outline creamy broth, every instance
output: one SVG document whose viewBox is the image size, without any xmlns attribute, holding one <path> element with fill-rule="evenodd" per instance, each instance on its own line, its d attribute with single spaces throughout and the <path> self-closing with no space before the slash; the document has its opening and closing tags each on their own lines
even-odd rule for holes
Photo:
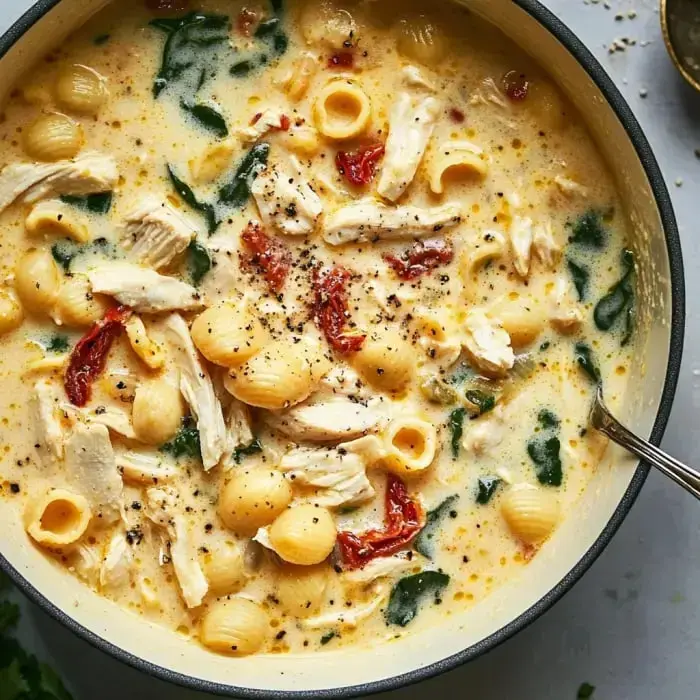
<svg viewBox="0 0 700 700">
<path fill-rule="evenodd" d="M 23 77 L 6 103 L 0 125 L 1 333 L 2 504 L 25 520 L 28 541 L 95 590 L 133 612 L 224 653 L 301 652 L 397 639 L 481 602 L 502 582 L 517 577 L 565 516 L 572 515 L 606 444 L 586 427 L 589 407 L 598 378 L 612 406 L 622 401 L 633 341 L 634 261 L 626 250 L 627 224 L 610 176 L 580 118 L 544 73 L 496 30 L 455 5 L 388 1 L 262 3 L 161 1 L 110 5 Z"/>
</svg>

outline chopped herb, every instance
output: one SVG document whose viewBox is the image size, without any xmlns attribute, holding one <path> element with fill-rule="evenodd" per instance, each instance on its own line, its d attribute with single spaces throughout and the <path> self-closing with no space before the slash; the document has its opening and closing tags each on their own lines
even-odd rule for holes
<svg viewBox="0 0 700 700">
<path fill-rule="evenodd" d="M 453 504 L 458 500 L 459 496 L 455 494 L 448 497 L 435 508 L 427 513 L 426 522 L 414 541 L 414 549 L 421 554 L 429 559 L 433 559 L 435 552 L 435 544 L 434 540 L 441 522 L 443 518 L 447 515 Z"/>
<path fill-rule="evenodd" d="M 586 344 L 582 342 L 578 342 L 575 346 L 575 360 L 583 370 L 593 381 L 597 383 L 601 381 L 600 371 L 594 357 L 592 349 Z"/>
<path fill-rule="evenodd" d="M 72 195 L 63 195 L 60 197 L 61 201 L 96 214 L 104 214 L 108 213 L 111 207 L 113 196 L 113 192 L 109 191 L 108 192 L 91 194 L 82 196 Z"/>
<path fill-rule="evenodd" d="M 203 104 L 194 104 L 190 103 L 185 100 L 181 100 L 181 108 L 188 113 L 204 128 L 214 133 L 217 137 L 222 138 L 228 135 L 228 129 L 224 118 L 218 110 L 213 107 Z"/>
<path fill-rule="evenodd" d="M 279 32 L 273 36 L 273 48 L 276 54 L 281 55 L 285 53 L 288 47 L 289 43 L 288 37 L 285 33 Z"/>
<path fill-rule="evenodd" d="M 502 481 L 499 477 L 493 476 L 488 476 L 478 478 L 478 489 L 476 497 L 476 503 L 483 505 L 489 503 Z"/>
<path fill-rule="evenodd" d="M 108 42 L 110 38 L 110 34 L 101 34 L 94 37 L 93 42 L 95 45 L 99 46 L 103 45 Z"/>
<path fill-rule="evenodd" d="M 466 400 L 478 408 L 478 415 L 481 415 L 492 410 L 495 406 L 496 403 L 495 396 L 480 390 L 472 390 L 474 389 L 465 391 Z"/>
<path fill-rule="evenodd" d="M 573 234 L 571 238 L 571 242 L 586 247 L 603 248 L 607 238 L 607 233 L 602 221 L 601 213 L 595 210 L 591 209 L 580 216 L 573 224 Z"/>
<path fill-rule="evenodd" d="M 187 416 L 183 420 L 181 428 L 172 440 L 161 446 L 160 450 L 176 458 L 184 457 L 191 458 L 199 458 L 201 454 L 200 439 L 199 432 L 191 417 Z"/>
<path fill-rule="evenodd" d="M 453 459 L 456 459 L 459 453 L 460 446 L 460 442 L 463 432 L 463 423 L 466 412 L 466 409 L 462 408 L 456 408 L 449 415 L 449 427 L 451 434 L 451 447 Z"/>
<path fill-rule="evenodd" d="M 210 235 L 218 228 L 220 222 L 217 218 L 215 210 L 211 204 L 204 202 L 200 202 L 190 187 L 175 174 L 171 166 L 167 165 L 167 172 L 172 183 L 179 196 L 191 207 L 203 215 L 207 224 L 207 229 Z"/>
<path fill-rule="evenodd" d="M 588 268 L 578 264 L 571 259 L 567 257 L 567 265 L 577 292 L 579 301 L 583 301 L 585 299 L 590 275 Z"/>
<path fill-rule="evenodd" d="M 432 402 L 445 405 L 454 404 L 458 398 L 457 392 L 443 380 L 435 376 L 431 376 L 421 383 L 420 390 L 425 397 Z"/>
<path fill-rule="evenodd" d="M 540 351 L 544 351 L 548 349 L 550 347 L 551 343 L 550 341 L 545 341 L 539 346 Z"/>
<path fill-rule="evenodd" d="M 560 423 L 560 419 L 553 412 L 548 409 L 541 409 L 538 414 L 538 422 L 543 429 L 555 429 L 559 427 Z"/>
<path fill-rule="evenodd" d="M 77 244 L 67 239 L 54 243 L 51 248 L 51 252 L 54 259 L 63 269 L 65 273 L 70 272 L 70 268 L 73 260 L 79 252 L 79 248 Z"/>
<path fill-rule="evenodd" d="M 327 644 L 335 637 L 337 636 L 336 632 L 334 631 L 329 631 L 320 638 L 320 644 L 325 646 Z"/>
<path fill-rule="evenodd" d="M 626 249 L 622 251 L 621 264 L 624 272 L 620 280 L 610 288 L 609 292 L 599 300 L 594 309 L 594 320 L 598 329 L 608 331 L 615 325 L 619 318 L 624 317 L 624 335 L 620 345 L 626 345 L 629 341 L 634 327 L 634 254 Z"/>
<path fill-rule="evenodd" d="M 252 147 L 240 163 L 231 181 L 219 190 L 219 201 L 233 206 L 237 208 L 242 208 L 248 200 L 252 183 L 257 176 L 266 166 L 270 148 L 269 143 L 261 142 Z"/>
<path fill-rule="evenodd" d="M 208 250 L 202 245 L 193 239 L 190 243 L 187 250 L 188 260 L 188 265 L 191 281 L 194 286 L 198 286 L 204 276 L 208 273 L 212 266 L 212 261 Z"/>
<path fill-rule="evenodd" d="M 52 336 L 46 347 L 47 352 L 64 353 L 68 351 L 70 345 L 68 337 L 64 335 L 57 334 Z"/>
<path fill-rule="evenodd" d="M 218 44 L 225 44 L 228 39 L 228 17 L 223 15 L 209 15 L 199 12 L 192 12 L 180 18 L 158 18 L 151 21 L 150 25 L 166 33 L 167 37 L 164 45 L 160 69 L 154 82 L 153 91 L 155 97 L 159 96 L 163 89 L 173 82 L 177 81 L 191 69 L 200 67 L 210 59 L 210 53 L 207 49 Z"/>
<path fill-rule="evenodd" d="M 531 459 L 535 464 L 536 472 L 538 480 L 543 484 L 553 486 L 560 486 L 562 482 L 562 465 L 559 453 L 560 451 L 560 442 L 557 436 L 553 436 L 548 438 L 535 438 L 530 440 L 527 445 L 527 452 Z"/>
<path fill-rule="evenodd" d="M 576 696 L 577 700 L 588 700 L 593 697 L 596 687 L 584 681 L 579 687 Z"/>
<path fill-rule="evenodd" d="M 255 37 L 260 38 L 264 38 L 274 34 L 282 21 L 277 17 L 273 17 L 271 18 L 260 22 L 254 34 Z"/>
<path fill-rule="evenodd" d="M 245 77 L 250 73 L 253 68 L 252 62 L 245 60 L 232 65 L 229 71 L 230 74 L 237 77 Z"/>
<path fill-rule="evenodd" d="M 233 458 L 236 464 L 240 464 L 245 457 L 262 452 L 262 445 L 259 438 L 255 437 L 251 443 L 244 447 L 239 447 L 234 450 Z"/>
<path fill-rule="evenodd" d="M 400 579 L 393 588 L 385 614 L 386 623 L 404 627 L 414 619 L 417 614 L 419 605 L 424 597 L 430 593 L 434 593 L 436 602 L 441 592 L 450 581 L 450 577 L 446 574 L 439 571 L 425 571 Z"/>
<path fill-rule="evenodd" d="M 472 368 L 465 364 L 461 364 L 452 374 L 449 378 L 449 382 L 454 385 L 460 385 L 467 381 L 467 379 L 473 378 L 475 376 Z"/>
</svg>

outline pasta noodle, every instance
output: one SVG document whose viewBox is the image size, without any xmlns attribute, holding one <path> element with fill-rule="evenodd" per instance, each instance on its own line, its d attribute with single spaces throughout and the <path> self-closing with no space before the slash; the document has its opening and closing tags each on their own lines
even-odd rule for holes
<svg viewBox="0 0 700 700">
<path fill-rule="evenodd" d="M 33 499 L 29 504 L 25 512 L 25 526 L 28 533 L 37 544 L 50 548 L 59 548 L 73 544 L 82 538 L 88 527 L 92 516 L 90 507 L 87 500 L 83 496 L 61 489 L 53 489 L 44 495 Z"/>
<path fill-rule="evenodd" d="M 409 477 L 420 475 L 431 466 L 437 453 L 437 431 L 431 423 L 420 419 L 412 418 L 395 418 L 384 431 L 382 436 L 385 452 L 383 459 L 386 468 L 400 476 Z"/>
<path fill-rule="evenodd" d="M 353 81 L 343 79 L 330 81 L 321 90 L 315 99 L 314 108 L 314 114 L 316 126 L 319 132 L 328 138 L 340 140 L 350 139 L 361 135 L 367 128 L 371 114 L 371 106 L 370 99 L 361 87 Z"/>
</svg>

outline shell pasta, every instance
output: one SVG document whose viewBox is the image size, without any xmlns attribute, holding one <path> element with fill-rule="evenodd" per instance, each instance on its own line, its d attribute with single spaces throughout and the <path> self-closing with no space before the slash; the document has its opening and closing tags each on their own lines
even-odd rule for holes
<svg viewBox="0 0 700 700">
<path fill-rule="evenodd" d="M 168 628 L 233 670 L 243 654 L 331 654 L 346 646 L 379 644 L 470 615 L 497 588 L 515 579 L 542 550 L 551 552 L 601 459 L 606 444 L 588 428 L 588 408 L 599 381 L 612 408 L 622 405 L 635 342 L 636 254 L 611 176 L 568 98 L 536 64 L 458 2 L 418 0 L 262 0 L 253 7 L 238 0 L 109 3 L 16 84 L 3 105 L 0 123 L 0 226 L 4 272 L 0 293 L 0 478 L 0 506 L 25 525 L 28 549 L 64 575 L 80 578 L 86 596 L 105 596 L 129 614 Z M 437 588 L 425 596 L 410 578 L 427 572 Z"/>
</svg>

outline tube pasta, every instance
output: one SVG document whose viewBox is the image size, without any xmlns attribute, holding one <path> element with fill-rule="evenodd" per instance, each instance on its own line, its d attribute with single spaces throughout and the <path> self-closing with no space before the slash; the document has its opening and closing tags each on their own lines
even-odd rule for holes
<svg viewBox="0 0 700 700">
<path fill-rule="evenodd" d="M 247 655 L 258 651 L 262 646 L 267 635 L 269 624 L 267 616 L 260 606 L 248 599 L 236 597 L 219 601 L 209 606 L 202 619 L 199 636 L 202 644 L 215 651 L 233 655 Z"/>
<path fill-rule="evenodd" d="M 493 230 L 487 230 L 480 234 L 477 239 L 470 243 L 460 257 L 459 267 L 465 294 L 469 299 L 473 299 L 477 288 L 476 276 L 483 266 L 491 260 L 502 257 L 507 249 L 507 241 L 501 232 Z"/>
<path fill-rule="evenodd" d="M 86 243 L 90 237 L 89 232 L 84 220 L 78 213 L 75 208 L 58 200 L 45 200 L 34 205 L 25 221 L 25 231 L 31 235 L 52 235 L 69 238 L 79 243 Z"/>
<path fill-rule="evenodd" d="M 437 430 L 433 424 L 416 417 L 405 417 L 392 420 L 382 434 L 385 453 L 383 459 L 383 463 L 387 469 L 403 477 L 409 477 L 422 474 L 434 461 L 437 451 Z"/>
<path fill-rule="evenodd" d="M 457 172 L 481 179 L 486 176 L 488 169 L 486 157 L 481 148 L 467 141 L 444 142 L 438 149 L 437 153 L 433 158 L 429 170 L 429 182 L 431 191 L 436 194 L 442 194 L 444 190 L 444 180 L 448 175 L 452 175 Z"/>
<path fill-rule="evenodd" d="M 357 83 L 344 79 L 337 79 L 328 83 L 317 96 L 314 105 L 314 117 L 317 128 L 324 136 L 332 139 L 343 140 L 360 136 L 366 130 L 371 114 L 371 105 L 369 97 Z"/>
<path fill-rule="evenodd" d="M 59 548 L 75 543 L 84 535 L 90 522 L 92 515 L 88 500 L 81 495 L 62 489 L 54 489 L 30 502 L 25 512 L 25 525 L 27 533 L 40 545 L 50 548 L 54 547 Z"/>
</svg>

